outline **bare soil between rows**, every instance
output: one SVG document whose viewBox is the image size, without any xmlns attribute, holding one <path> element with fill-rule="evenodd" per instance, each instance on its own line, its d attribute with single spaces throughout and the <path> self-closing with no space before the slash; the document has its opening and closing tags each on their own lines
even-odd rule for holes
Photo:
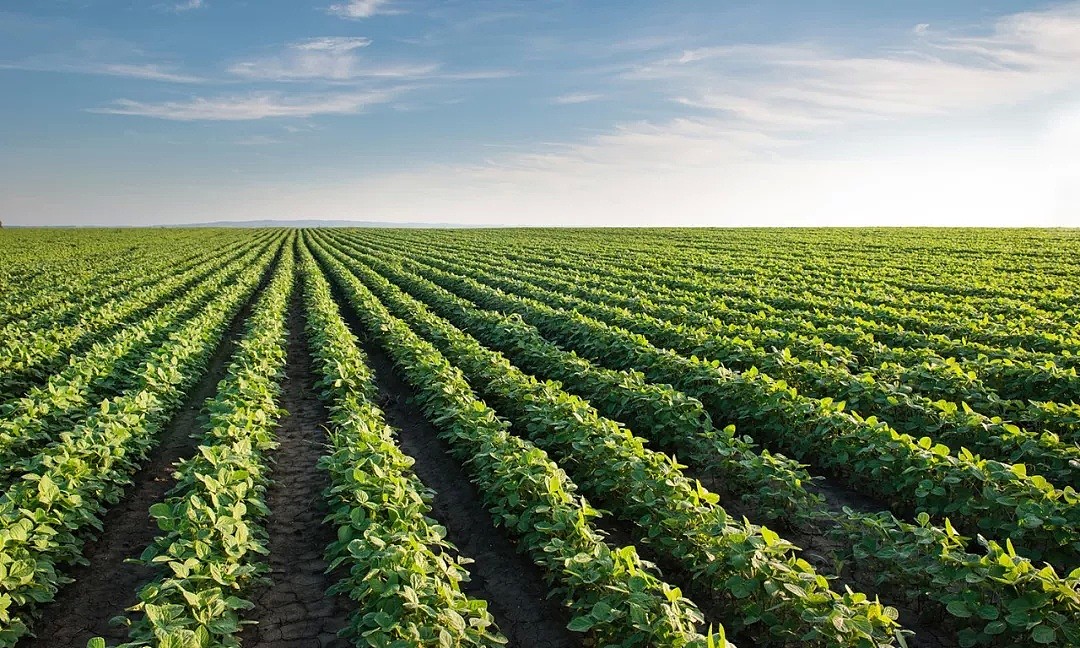
<svg viewBox="0 0 1080 648">
<path fill-rule="evenodd" d="M 447 537 L 463 555 L 475 561 L 467 565 L 472 579 L 462 587 L 470 597 L 486 600 L 499 628 L 507 638 L 511 648 L 576 648 L 583 645 L 581 636 L 566 629 L 570 619 L 569 611 L 556 600 L 547 598 L 549 590 L 541 570 L 524 555 L 518 552 L 514 543 L 503 530 L 496 527 L 484 506 L 476 488 L 450 453 L 448 447 L 414 401 L 414 391 L 399 376 L 389 356 L 375 344 L 367 340 L 363 346 L 375 375 L 386 420 L 396 431 L 400 448 L 415 460 L 414 471 L 424 484 L 435 491 L 431 516 L 447 529 Z M 344 304 L 342 311 L 354 332 L 363 340 L 362 327 Z"/>
<path fill-rule="evenodd" d="M 279 447 L 269 455 L 273 463 L 271 484 L 265 498 L 271 513 L 265 524 L 268 534 L 270 584 L 256 589 L 251 597 L 256 606 L 244 618 L 256 622 L 241 634 L 242 645 L 263 648 L 344 648 L 349 643 L 336 634 L 348 624 L 350 604 L 344 597 L 327 596 L 326 591 L 338 579 L 326 572 L 325 549 L 335 538 L 333 527 L 322 523 L 328 509 L 322 492 L 330 485 L 327 473 L 317 467 L 318 459 L 327 452 L 325 426 L 330 416 L 314 391 L 315 377 L 313 362 L 304 331 L 303 307 L 298 286 L 294 291 L 289 313 L 286 375 L 282 383 L 281 405 L 287 412 L 276 431 Z"/>
<path fill-rule="evenodd" d="M 149 515 L 149 507 L 163 499 L 174 484 L 173 464 L 193 454 L 197 445 L 196 436 L 206 419 L 203 410 L 204 402 L 216 393 L 218 383 L 225 377 L 228 363 L 256 299 L 270 276 L 268 271 L 255 293 L 234 317 L 199 382 L 189 393 L 181 407 L 160 433 L 158 442 L 145 466 L 135 475 L 122 500 L 108 511 L 103 519 L 104 533 L 84 546 L 83 555 L 90 564 L 70 569 L 67 574 L 76 580 L 60 590 L 53 602 L 42 607 L 40 620 L 32 627 L 36 637 L 28 637 L 19 643 L 20 648 L 82 648 L 90 638 L 101 636 L 112 642 L 126 640 L 127 627 L 110 625 L 109 621 L 137 602 L 137 589 L 155 577 L 156 569 L 126 561 L 138 558 L 160 531 Z"/>
</svg>

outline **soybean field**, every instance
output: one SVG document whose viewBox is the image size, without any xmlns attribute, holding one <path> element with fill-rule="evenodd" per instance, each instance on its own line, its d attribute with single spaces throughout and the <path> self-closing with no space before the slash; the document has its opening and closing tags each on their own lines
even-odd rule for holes
<svg viewBox="0 0 1080 648">
<path fill-rule="evenodd" d="M 0 647 L 495 647 L 914 647 L 1080 646 L 1080 234 L 1071 230 L 854 229 L 192 229 L 5 229 L 0 235 Z"/>
</svg>

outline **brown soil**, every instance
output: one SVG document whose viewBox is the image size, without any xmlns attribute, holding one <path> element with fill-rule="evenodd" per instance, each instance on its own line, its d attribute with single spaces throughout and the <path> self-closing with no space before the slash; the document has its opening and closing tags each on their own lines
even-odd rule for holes
<svg viewBox="0 0 1080 648">
<path fill-rule="evenodd" d="M 486 600 L 499 627 L 509 640 L 509 646 L 520 648 L 566 648 L 582 646 L 581 637 L 565 629 L 570 618 L 567 610 L 556 601 L 547 598 L 548 591 L 541 570 L 525 556 L 519 553 L 503 531 L 495 527 L 474 486 L 451 455 L 447 446 L 413 401 L 413 390 L 400 379 L 387 355 L 373 344 L 367 344 L 365 350 L 376 375 L 387 422 L 397 430 L 399 444 L 404 452 L 415 459 L 414 470 L 423 483 L 436 491 L 431 515 L 447 528 L 448 538 L 462 554 L 476 561 L 468 566 L 472 580 L 463 587 L 471 597 Z M 354 331 L 361 331 L 352 319 Z"/>
<path fill-rule="evenodd" d="M 288 411 L 276 432 L 279 447 L 273 453 L 273 482 L 265 496 L 271 513 L 265 524 L 269 534 L 269 584 L 257 590 L 252 598 L 256 607 L 244 616 L 258 623 L 245 630 L 241 637 L 243 645 L 262 648 L 304 647 L 309 648 L 341 648 L 349 644 L 335 635 L 348 623 L 349 603 L 345 598 L 328 596 L 324 593 L 337 579 L 331 574 L 326 574 L 327 564 L 323 557 L 325 549 L 335 538 L 332 526 L 321 523 L 328 510 L 322 493 L 329 485 L 328 475 L 316 465 L 325 450 L 326 437 L 323 426 L 330 417 L 313 389 L 316 380 L 304 332 L 301 300 L 297 289 L 290 308 L 287 375 L 282 384 L 281 405 Z"/>
<path fill-rule="evenodd" d="M 891 510 L 887 502 L 881 499 L 851 488 L 841 483 L 839 479 L 831 476 L 814 475 L 813 481 L 805 483 L 806 490 L 821 496 L 831 508 L 838 511 L 845 507 L 857 512 L 871 514 L 878 512 Z"/>
<path fill-rule="evenodd" d="M 37 636 L 20 642 L 20 648 L 83 647 L 91 637 L 101 636 L 111 641 L 121 641 L 127 638 L 127 627 L 110 626 L 109 620 L 137 602 L 137 589 L 155 577 L 157 571 L 147 566 L 124 561 L 137 558 L 160 531 L 148 513 L 150 506 L 162 500 L 174 483 L 173 463 L 193 454 L 197 445 L 194 436 L 206 420 L 202 410 L 204 402 L 215 394 L 219 381 L 224 378 L 228 362 L 244 324 L 254 304 L 255 296 L 235 316 L 221 344 L 212 357 L 202 378 L 189 393 L 182 406 L 160 433 L 158 443 L 145 466 L 135 475 L 121 502 L 111 508 L 103 518 L 104 531 L 97 539 L 87 543 L 82 553 L 90 564 L 69 569 L 69 575 L 76 580 L 61 589 L 54 601 L 41 609 L 41 620 L 32 628 Z"/>
</svg>

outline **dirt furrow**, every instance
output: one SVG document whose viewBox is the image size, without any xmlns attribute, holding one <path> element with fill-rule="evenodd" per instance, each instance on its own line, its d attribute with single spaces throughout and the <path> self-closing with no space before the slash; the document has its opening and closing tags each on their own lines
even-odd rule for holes
<svg viewBox="0 0 1080 648">
<path fill-rule="evenodd" d="M 91 637 L 101 636 L 111 641 L 121 641 L 127 638 L 127 627 L 110 625 L 109 621 L 137 602 L 136 594 L 139 587 L 155 577 L 155 569 L 126 561 L 137 558 L 159 533 L 157 525 L 149 516 L 149 507 L 163 499 L 174 484 L 173 465 L 178 461 L 193 454 L 197 445 L 196 436 L 206 420 L 203 411 L 204 402 L 216 393 L 217 385 L 225 376 L 229 360 L 256 299 L 270 275 L 268 271 L 259 288 L 233 319 L 222 343 L 211 358 L 204 376 L 160 434 L 158 443 L 145 466 L 136 474 L 123 499 L 109 510 L 103 518 L 104 533 L 87 544 L 82 554 L 90 564 L 72 569 L 67 573 L 76 581 L 62 588 L 54 601 L 42 608 L 40 621 L 33 626 L 36 637 L 25 638 L 19 645 L 29 648 L 83 647 Z"/>
<path fill-rule="evenodd" d="M 474 486 L 451 455 L 447 446 L 413 401 L 413 390 L 399 378 L 388 355 L 372 344 L 366 344 L 365 349 L 375 373 L 387 422 L 397 430 L 399 444 L 404 452 L 415 459 L 414 470 L 423 483 L 436 491 L 431 515 L 446 527 L 449 539 L 461 553 L 476 561 L 468 566 L 472 580 L 463 586 L 470 596 L 486 600 L 497 623 L 509 640 L 509 646 L 520 648 L 568 648 L 582 645 L 580 637 L 565 629 L 570 615 L 557 601 L 547 598 L 548 588 L 538 567 L 518 551 L 502 530 L 495 527 Z M 359 333 L 360 329 L 353 320 L 353 330 Z"/>
<path fill-rule="evenodd" d="M 242 634 L 242 645 L 260 648 L 343 648 L 349 644 L 335 635 L 348 623 L 350 602 L 343 597 L 328 597 L 325 592 L 337 579 L 326 572 L 325 549 L 335 539 L 332 527 L 322 523 L 328 509 L 322 492 L 329 484 L 328 474 L 317 467 L 318 460 L 326 452 L 326 435 L 323 427 L 329 419 L 328 413 L 314 391 L 315 377 L 312 360 L 305 336 L 301 299 L 297 288 L 290 307 L 286 373 L 282 386 L 281 405 L 288 411 L 277 430 L 278 448 L 270 455 L 273 461 L 272 482 L 265 497 L 271 514 L 265 524 L 269 534 L 269 584 L 255 591 L 252 598 L 256 607 L 244 616 L 255 623 Z"/>
</svg>

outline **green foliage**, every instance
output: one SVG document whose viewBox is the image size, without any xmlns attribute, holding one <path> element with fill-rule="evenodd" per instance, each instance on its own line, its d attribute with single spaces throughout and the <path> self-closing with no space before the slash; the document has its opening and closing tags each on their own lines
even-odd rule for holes
<svg viewBox="0 0 1080 648">
<path fill-rule="evenodd" d="M 331 504 L 328 520 L 337 527 L 337 541 L 326 550 L 331 568 L 348 567 L 348 574 L 328 592 L 346 595 L 357 603 L 347 633 L 357 646 L 379 645 L 452 646 L 496 646 L 505 644 L 484 601 L 469 598 L 460 587 L 469 577 L 466 558 L 454 558 L 457 551 L 445 538 L 445 530 L 429 517 L 431 494 L 411 471 L 412 460 L 397 447 L 380 410 L 372 402 L 376 392 L 370 370 L 331 297 L 329 286 L 304 247 L 301 262 L 308 334 L 321 378 L 316 386 L 331 411 L 331 451 L 319 464 L 330 473 L 331 485 L 325 494 Z"/>
<path fill-rule="evenodd" d="M 202 240 L 202 250 L 186 260 L 179 252 L 145 241 L 133 258 L 123 253 L 126 264 L 112 272 L 94 265 L 55 278 L 56 282 L 26 296 L 28 301 L 41 301 L 39 310 L 5 325 L 0 330 L 0 401 L 15 398 L 67 366 L 70 354 L 84 351 L 96 341 L 165 305 L 184 290 L 188 289 L 223 257 L 235 257 L 238 251 L 218 250 L 207 237 L 193 237 Z M 239 252 L 263 246 L 277 233 L 263 232 L 254 240 L 242 241 Z M 12 296 L 12 303 L 22 305 L 19 292 Z M 57 268 L 50 268 L 44 274 L 51 275 Z"/>
<path fill-rule="evenodd" d="M 196 454 L 176 464 L 176 483 L 166 499 L 149 509 L 162 533 L 141 555 L 140 561 L 157 569 L 159 577 L 139 590 L 137 603 L 130 611 L 140 613 L 130 626 L 128 647 L 169 645 L 239 647 L 237 636 L 244 624 L 242 613 L 253 605 L 242 597 L 245 590 L 265 572 L 266 533 L 259 523 L 268 513 L 263 496 L 270 477 L 265 454 L 276 447 L 273 430 L 283 412 L 277 404 L 286 358 L 286 314 L 295 281 L 293 244 L 285 243 L 269 284 L 260 295 L 217 392 L 205 405 L 209 416 Z"/>
<path fill-rule="evenodd" d="M 846 403 L 805 397 L 784 381 L 777 381 L 753 368 L 743 372 L 732 371 L 718 362 L 655 347 L 643 336 L 572 311 L 555 308 L 534 299 L 497 290 L 463 276 L 425 266 L 423 270 L 440 284 L 488 307 L 519 313 L 548 337 L 590 358 L 615 368 L 641 370 L 649 380 L 672 385 L 701 400 L 714 418 L 734 421 L 756 440 L 773 442 L 797 458 L 844 476 L 854 487 L 865 489 L 893 503 L 899 512 L 926 511 L 936 515 L 947 516 L 973 530 L 999 538 L 1020 541 L 1028 555 L 1067 565 L 1080 547 L 1080 495 L 1069 486 L 1059 490 L 1039 475 L 1027 475 L 1007 464 L 981 458 L 963 449 L 953 455 L 945 445 L 920 446 L 918 440 L 871 417 L 867 419 L 846 410 Z M 1023 522 L 1041 520 L 1038 526 Z"/>
<path fill-rule="evenodd" d="M 458 366 L 486 400 L 512 419 L 534 443 L 555 455 L 576 477 L 589 495 L 640 526 L 650 542 L 684 565 L 703 589 L 725 593 L 729 603 L 726 626 L 763 634 L 762 628 L 782 642 L 798 639 L 806 645 L 891 645 L 895 629 L 895 613 L 861 595 L 843 595 L 830 591 L 827 580 L 805 562 L 792 555 L 792 546 L 769 530 L 732 520 L 717 503 L 717 496 L 683 475 L 677 462 L 651 450 L 624 428 L 598 414 L 587 402 L 563 392 L 557 384 L 540 382 L 517 369 L 499 354 L 485 349 L 473 339 L 434 315 L 375 273 L 356 262 L 345 263 L 375 291 L 393 312 L 406 319 Z"/>
<path fill-rule="evenodd" d="M 20 464 L 21 477 L 0 498 L 0 571 L 7 574 L 0 581 L 0 645 L 9 646 L 26 633 L 37 605 L 52 600 L 58 588 L 68 580 L 63 574 L 64 568 L 86 562 L 80 553 L 86 540 L 101 529 L 101 516 L 109 505 L 115 504 L 157 440 L 157 433 L 179 406 L 187 390 L 196 383 L 234 315 L 253 292 L 270 257 L 265 247 L 262 256 L 235 283 L 223 287 L 217 297 L 200 313 L 171 334 L 134 369 L 135 380 L 131 387 L 115 397 L 103 400 L 82 422 L 65 432 L 41 451 Z"/>
<path fill-rule="evenodd" d="M 463 593 L 470 571 L 430 512 L 431 493 L 418 481 L 378 408 L 370 371 L 330 292 L 326 271 L 370 338 L 385 349 L 475 483 L 493 517 L 542 570 L 571 613 L 570 627 L 588 646 L 725 646 L 730 631 L 757 645 L 904 646 L 903 619 L 883 603 L 902 603 L 962 646 L 1080 645 L 1080 299 L 1075 292 L 1075 236 L 1067 232 L 888 231 L 734 232 L 667 230 L 655 236 L 628 231 L 396 231 L 316 232 L 295 237 L 309 339 L 320 380 L 316 387 L 331 413 L 328 448 L 319 465 L 332 478 L 326 496 L 337 538 L 326 555 L 343 576 L 330 591 L 355 603 L 346 636 L 357 646 L 497 646 L 505 642 L 486 603 Z M 233 314 L 251 296 L 284 232 L 13 232 L 3 231 L 0 252 L 0 500 L 0 646 L 14 646 L 59 587 L 155 443 L 155 438 L 201 373 Z M 129 617 L 131 646 L 237 646 L 251 588 L 265 573 L 265 493 L 284 355 L 285 317 L 294 274 L 291 244 L 252 316 L 210 410 L 198 454 L 177 465 L 177 487 L 149 510 L 162 533 L 141 557 L 157 571 Z M 667 583 L 632 547 L 613 548 L 598 529 L 603 514 L 590 501 L 635 527 L 643 544 L 679 571 L 688 595 Z M 824 552 L 843 576 L 855 565 L 864 594 L 836 587 L 784 538 L 790 532 L 827 534 Z M 890 510 L 851 511 L 817 496 L 808 468 L 875 498 Z M 717 495 L 739 506 L 755 523 L 728 515 Z M 714 630 L 688 596 L 707 603 Z M 687 475 L 708 475 L 713 493 Z"/>
<path fill-rule="evenodd" d="M 632 547 L 614 550 L 605 543 L 591 521 L 600 514 L 575 492 L 577 487 L 539 448 L 507 432 L 507 427 L 484 402 L 477 398 L 459 370 L 450 365 L 444 356 L 386 311 L 375 297 L 337 262 L 316 246 L 317 256 L 342 291 L 369 334 L 380 341 L 394 359 L 408 381 L 418 390 L 420 405 L 449 442 L 457 456 L 468 465 L 492 515 L 516 537 L 521 547 L 549 574 L 554 586 L 553 592 L 575 611 L 571 628 L 584 628 L 602 646 L 705 646 L 708 639 L 695 630 L 702 618 L 698 609 L 677 590 L 657 578 Z"/>
<path fill-rule="evenodd" d="M 846 549 L 838 559 L 854 560 L 876 572 L 892 598 L 906 599 L 919 605 L 935 604 L 943 615 L 958 591 L 978 598 L 987 615 L 992 608 L 1002 619 L 1009 615 L 1009 606 L 1046 590 L 1055 594 L 1041 597 L 1033 617 L 1048 620 L 1059 643 L 1075 636 L 1080 571 L 1061 577 L 1052 569 L 1018 556 L 1011 558 L 1018 567 L 1002 580 L 998 544 L 984 540 L 985 554 L 966 552 L 967 540 L 959 536 L 946 518 L 943 527 L 931 526 L 928 515 L 917 524 L 906 523 L 887 513 L 871 516 L 826 510 L 802 489 L 801 481 L 779 480 L 772 482 L 779 490 L 779 500 L 799 501 L 802 505 L 789 511 L 782 504 L 762 511 L 781 521 L 794 524 L 806 521 L 836 525 L 832 533 Z M 538 333 L 600 362 L 632 370 L 622 375 L 633 376 L 635 366 L 647 371 L 654 362 L 669 370 L 644 376 L 655 380 L 668 378 L 691 394 L 716 381 L 718 365 L 653 349 L 643 337 L 618 330 L 572 312 L 555 309 L 533 299 L 493 289 L 458 275 L 399 258 L 401 265 L 384 263 L 370 256 L 373 246 L 353 247 L 346 240 L 345 248 L 441 311 L 544 375 L 553 375 L 590 398 L 594 404 L 613 397 L 603 394 L 596 368 L 572 353 L 558 354 Z M 1007 646 L 1026 641 L 1040 622 L 991 627 L 997 634 L 985 635 L 986 620 L 976 615 L 951 618 L 958 631 L 977 634 L 982 644 Z M 776 405 L 760 406 L 760 402 L 736 395 L 729 402 L 740 413 L 739 422 L 753 422 L 755 413 L 767 415 Z M 485 306 L 519 314 L 540 329 L 533 329 L 522 321 L 493 312 L 479 312 L 459 294 Z M 918 452 L 940 458 L 942 449 L 931 441 L 910 441 Z M 686 442 L 677 449 L 698 466 L 708 465 Z M 457 296 L 402 268 L 408 264 L 438 283 L 457 292 Z M 1021 465 L 1001 476 L 1006 480 L 1028 479 Z M 822 400 L 827 411 L 845 413 L 845 404 Z M 731 420 L 728 402 L 708 409 Z M 970 462 L 982 461 L 963 450 L 960 455 Z M 750 381 L 761 374 L 755 370 L 742 374 Z M 1039 638 L 1050 638 L 1048 630 L 1039 629 Z M 847 456 L 831 464 L 843 468 Z M 495 283 L 501 280 L 486 275 L 483 280 Z M 786 385 L 780 384 L 780 390 L 794 394 Z M 1035 476 L 1033 485 L 1046 484 Z M 724 475 L 739 474 L 729 469 Z"/>
<path fill-rule="evenodd" d="M 83 355 L 71 358 L 62 371 L 48 378 L 44 385 L 32 387 L 25 396 L 0 406 L 0 484 L 8 484 L 23 471 L 24 461 L 43 446 L 57 438 L 61 432 L 84 420 L 90 405 L 118 395 L 137 383 L 139 367 L 152 351 L 177 332 L 229 284 L 243 279 L 244 270 L 263 253 L 262 243 L 256 242 L 252 248 L 196 268 L 180 276 L 186 280 L 173 285 L 164 281 L 155 289 L 163 306 L 140 322 L 133 322 L 107 339 L 96 343 Z"/>
</svg>

